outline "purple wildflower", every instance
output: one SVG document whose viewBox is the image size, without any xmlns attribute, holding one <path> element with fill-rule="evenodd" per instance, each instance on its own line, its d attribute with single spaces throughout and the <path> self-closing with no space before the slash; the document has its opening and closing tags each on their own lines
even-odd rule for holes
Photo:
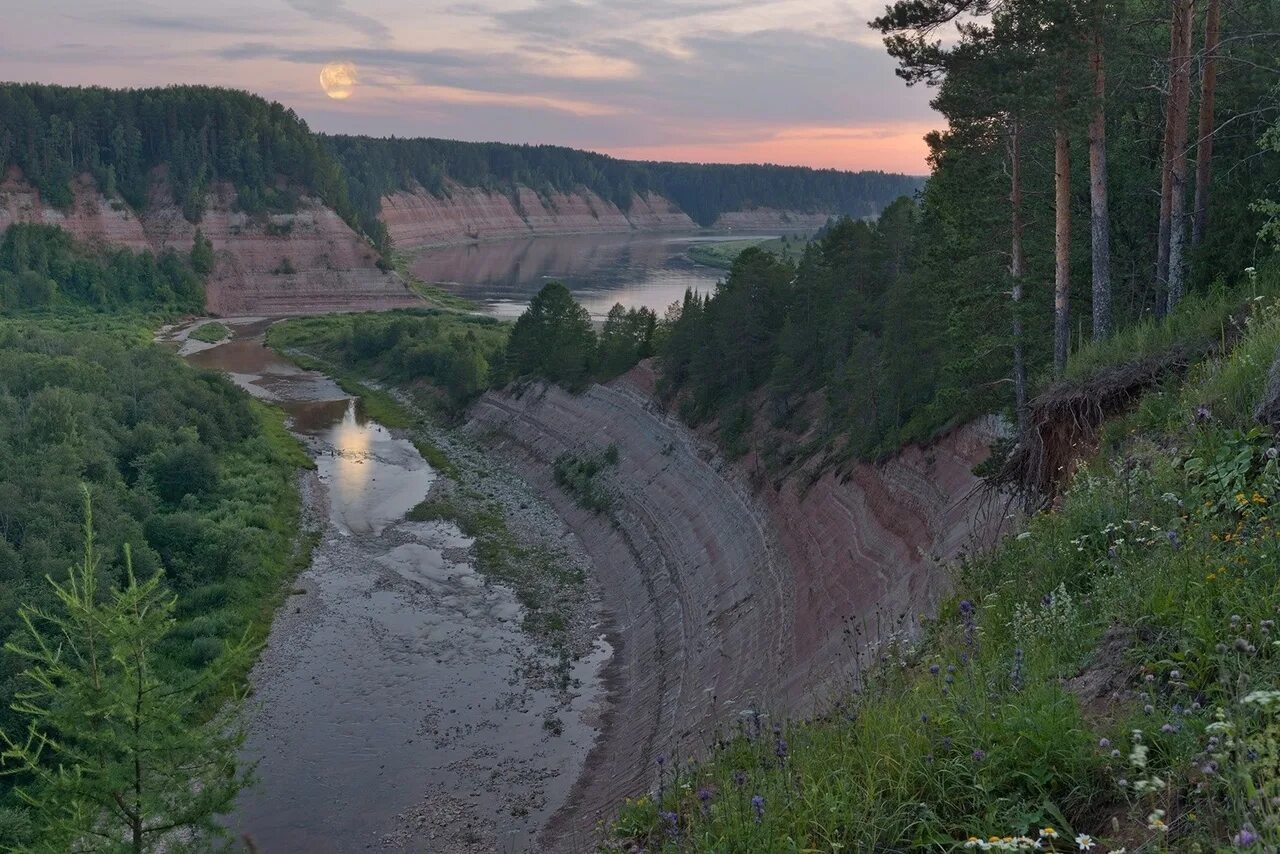
<svg viewBox="0 0 1280 854">
<path fill-rule="evenodd" d="M 669 836 L 674 838 L 679 836 L 679 815 L 673 811 L 667 811 L 660 814 L 666 825 L 666 830 Z"/>
<path fill-rule="evenodd" d="M 1107 750 L 1111 748 L 1111 743 L 1109 739 L 1104 737 L 1099 740 L 1098 744 L 1100 749 Z"/>
<path fill-rule="evenodd" d="M 1259 841 L 1258 835 L 1250 827 L 1246 826 L 1231 838 L 1233 845 L 1238 848 L 1246 848 L 1250 847 Z"/>
<path fill-rule="evenodd" d="M 765 807 L 765 801 L 762 795 L 757 794 L 752 797 L 751 803 L 755 816 L 756 823 L 760 823 L 764 815 Z"/>
<path fill-rule="evenodd" d="M 986 752 L 980 749 L 975 749 L 972 754 L 972 760 L 979 763 L 984 761 L 987 755 Z"/>
<path fill-rule="evenodd" d="M 1175 530 L 1169 530 L 1167 533 L 1167 537 L 1173 549 L 1178 550 L 1180 547 L 1180 540 L 1178 532 Z"/>
<path fill-rule="evenodd" d="M 704 787 L 698 790 L 697 796 L 701 804 L 701 808 L 704 815 L 708 814 L 710 808 L 710 804 L 714 797 L 714 793 L 708 788 Z"/>
<path fill-rule="evenodd" d="M 784 738 L 778 737 L 775 748 L 775 753 L 779 760 L 785 762 L 788 755 L 788 745 Z"/>
<path fill-rule="evenodd" d="M 1212 416 L 1210 409 L 1204 405 L 1198 405 L 1194 411 L 1194 419 L 1196 423 L 1204 423 L 1209 421 Z"/>
<path fill-rule="evenodd" d="M 745 785 L 746 777 L 744 770 L 735 770 L 733 773 L 732 778 L 735 785 L 740 788 Z"/>
<path fill-rule="evenodd" d="M 929 668 L 929 674 L 936 676 L 940 673 L 940 668 L 938 664 L 932 664 Z"/>
</svg>

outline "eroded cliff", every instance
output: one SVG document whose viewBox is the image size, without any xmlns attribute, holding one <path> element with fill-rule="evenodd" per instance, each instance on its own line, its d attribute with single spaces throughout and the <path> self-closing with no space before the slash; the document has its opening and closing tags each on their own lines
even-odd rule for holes
<svg viewBox="0 0 1280 854">
<path fill-rule="evenodd" d="M 909 448 L 883 465 L 856 464 L 846 475 L 826 474 L 807 488 L 792 480 L 753 489 L 741 466 L 724 463 L 713 447 L 654 404 L 648 370 L 643 365 L 622 378 L 574 396 L 556 387 L 536 386 L 521 394 L 489 393 L 473 405 L 469 432 L 514 463 L 525 478 L 549 496 L 594 563 L 616 650 L 610 673 L 612 700 L 605 725 L 578 786 L 573 812 L 560 815 L 550 834 L 588 829 L 622 798 L 643 792 L 652 781 L 658 757 L 699 752 L 722 727 L 760 710 L 777 715 L 812 714 L 835 692 L 850 686 L 860 654 L 895 632 L 912 632 L 916 615 L 933 607 L 944 586 L 943 565 L 971 546 L 989 542 L 999 521 L 984 511 L 971 470 L 986 454 L 994 426 L 983 422 L 959 429 L 928 448 Z M 562 454 L 594 451 L 616 444 L 620 460 L 610 476 L 617 497 L 609 515 L 584 510 L 554 484 L 554 461 Z"/>
<path fill-rule="evenodd" d="M 74 181 L 74 203 L 64 211 L 47 204 L 15 168 L 10 170 L 0 184 L 0 233 L 17 221 L 59 225 L 83 241 L 159 252 L 169 247 L 184 253 L 191 248 L 197 226 L 213 243 L 216 265 L 206 284 L 207 309 L 215 314 L 295 314 L 396 307 L 420 303 L 397 276 L 378 269 L 376 251 L 341 218 L 317 199 L 303 195 L 293 213 L 254 217 L 236 210 L 233 189 L 228 185 L 215 185 L 200 223 L 191 224 L 173 200 L 162 175 L 157 175 L 146 210 L 137 213 L 119 199 L 107 199 L 88 175 Z"/>
<path fill-rule="evenodd" d="M 699 226 L 671 200 L 654 193 L 636 194 L 626 210 L 588 190 L 543 196 L 524 186 L 513 193 L 493 192 L 450 182 L 439 197 L 423 189 L 401 191 L 383 198 L 380 216 L 397 247 L 411 249 L 470 242 L 562 234 L 615 233 L 633 231 L 691 231 Z M 822 213 L 805 213 L 761 208 L 726 213 L 712 226 L 717 229 L 787 229 L 811 232 L 825 223 L 829 215 Z"/>
</svg>

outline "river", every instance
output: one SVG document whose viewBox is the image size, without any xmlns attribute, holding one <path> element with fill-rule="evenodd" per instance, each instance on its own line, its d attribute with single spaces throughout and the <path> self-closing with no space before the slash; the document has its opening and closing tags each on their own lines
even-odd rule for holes
<svg viewBox="0 0 1280 854">
<path fill-rule="evenodd" d="M 262 338 L 269 321 L 224 321 L 237 332 L 231 341 L 210 347 L 176 333 L 181 352 L 194 365 L 224 371 L 243 389 L 281 406 L 318 467 L 303 482 L 306 512 L 319 537 L 311 565 L 295 579 L 291 594 L 275 616 L 266 647 L 251 674 L 252 694 L 244 759 L 257 763 L 258 785 L 242 794 L 229 824 L 238 835 L 248 834 L 261 852 L 347 852 L 371 847 L 423 852 L 534 851 L 539 830 L 565 801 L 596 734 L 590 722 L 600 691 L 599 670 L 610 653 L 604 644 L 572 666 L 572 683 L 582 687 L 567 694 L 529 678 L 546 657 L 521 629 L 522 607 L 508 588 L 486 582 L 473 567 L 469 540 L 450 522 L 409 522 L 404 515 L 427 495 L 437 475 L 408 440 L 363 415 L 360 405 L 325 375 L 297 368 L 265 347 Z M 558 734 L 545 725 L 551 718 L 563 724 Z"/>
<path fill-rule="evenodd" d="M 670 304 L 681 299 L 687 288 L 709 294 L 726 272 L 691 261 L 686 253 L 694 243 L 778 236 L 778 232 L 725 234 L 664 234 L 638 233 L 553 236 L 453 246 L 425 251 L 415 257 L 410 268 L 417 277 L 480 304 L 490 315 L 506 318 L 517 318 L 532 297 L 550 280 L 561 280 L 596 319 L 602 319 L 614 304 L 620 303 L 627 308 L 649 307 L 661 315 Z"/>
</svg>

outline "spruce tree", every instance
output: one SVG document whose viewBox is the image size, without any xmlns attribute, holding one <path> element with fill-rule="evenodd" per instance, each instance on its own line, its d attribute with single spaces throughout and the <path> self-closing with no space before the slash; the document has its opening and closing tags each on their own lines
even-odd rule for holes
<svg viewBox="0 0 1280 854">
<path fill-rule="evenodd" d="M 25 607 L 20 613 L 26 639 L 5 644 L 9 652 L 28 662 L 23 674 L 28 687 L 18 694 L 13 709 L 28 721 L 25 733 L 0 732 L 0 773 L 18 778 L 14 791 L 30 830 L 28 838 L 2 841 L 6 850 L 55 854 L 70 851 L 145 851 L 208 846 L 226 833 L 215 822 L 249 781 L 249 771 L 238 765 L 237 754 L 245 733 L 238 720 L 238 699 L 219 703 L 222 711 L 205 721 L 201 714 L 229 673 L 241 672 L 251 650 L 245 642 L 234 646 L 209 665 L 194 681 L 171 681 L 160 650 L 174 625 L 175 597 L 164 588 L 160 574 L 141 582 L 135 577 L 127 546 L 124 552 L 124 585 L 111 590 L 104 584 L 94 541 L 90 499 L 86 488 L 83 560 L 62 583 L 50 579 L 56 605 L 49 609 Z"/>
</svg>

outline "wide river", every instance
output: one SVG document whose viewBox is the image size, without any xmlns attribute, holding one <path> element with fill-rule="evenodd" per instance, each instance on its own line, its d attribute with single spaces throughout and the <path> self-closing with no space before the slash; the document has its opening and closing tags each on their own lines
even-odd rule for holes
<svg viewBox="0 0 1280 854">
<path fill-rule="evenodd" d="M 299 369 L 264 346 L 265 321 L 226 321 L 237 331 L 234 339 L 211 348 L 176 335 L 190 363 L 226 372 L 242 388 L 285 409 L 291 430 L 304 442 L 318 469 L 303 481 L 309 526 L 320 534 L 311 566 L 299 575 L 275 618 L 266 647 L 251 675 L 253 693 L 244 758 L 257 763 L 258 785 L 242 794 L 230 823 L 237 835 L 250 835 L 260 852 L 348 852 L 372 848 L 419 852 L 534 851 L 538 831 L 565 801 L 595 736 L 591 721 L 601 698 L 598 671 L 610 654 L 606 644 L 573 665 L 570 695 L 527 677 L 548 660 L 521 628 L 522 607 L 509 589 L 485 581 L 472 566 L 469 540 L 451 523 L 409 521 L 405 514 L 425 497 L 437 475 L 409 441 L 363 415 L 360 405 L 325 375 Z M 548 731 L 548 719 L 561 721 L 562 732 Z"/>
<path fill-rule="evenodd" d="M 414 259 L 411 270 L 421 279 L 476 302 L 493 315 L 506 318 L 518 317 L 533 296 L 550 280 L 561 280 L 596 319 L 602 319 L 614 304 L 620 303 L 627 308 L 649 307 L 661 315 L 671 303 L 680 300 L 687 289 L 710 293 L 726 271 L 693 262 L 686 253 L 696 243 L 776 236 L 780 233 L 753 232 L 728 234 L 618 234 L 551 236 L 455 246 L 425 251 Z"/>
</svg>

